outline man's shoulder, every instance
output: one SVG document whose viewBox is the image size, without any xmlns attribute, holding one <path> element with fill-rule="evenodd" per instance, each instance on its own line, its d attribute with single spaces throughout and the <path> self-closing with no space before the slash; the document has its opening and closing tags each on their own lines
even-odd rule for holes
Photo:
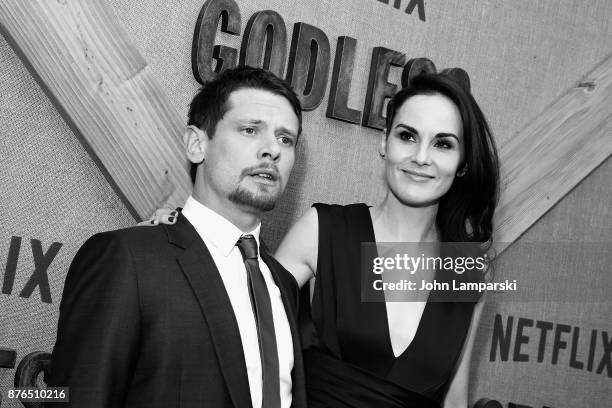
<svg viewBox="0 0 612 408">
<path fill-rule="evenodd" d="M 137 226 L 100 232 L 93 235 L 83 244 L 82 248 L 111 245 L 115 246 L 133 248 L 154 248 L 168 243 L 168 239 L 165 227 L 161 225 L 156 226 Z"/>
</svg>

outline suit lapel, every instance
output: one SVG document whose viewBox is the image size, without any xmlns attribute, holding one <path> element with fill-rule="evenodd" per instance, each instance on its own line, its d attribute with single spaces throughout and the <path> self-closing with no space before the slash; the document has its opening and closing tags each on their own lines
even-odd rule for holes
<svg viewBox="0 0 612 408">
<path fill-rule="evenodd" d="M 228 296 L 225 287 L 210 253 L 192 225 L 181 215 L 174 226 L 167 226 L 169 241 L 174 244 L 182 247 L 186 250 L 177 258 L 178 262 L 190 285 L 199 303 L 207 325 L 219 361 L 219 365 L 234 406 L 239 407 L 252 407 L 244 354 L 237 322 Z"/>
<path fill-rule="evenodd" d="M 298 288 L 297 284 L 293 278 L 273 257 L 269 255 L 262 242 L 261 249 L 261 257 L 268 267 L 281 293 L 281 296 L 288 320 L 293 341 L 294 363 L 294 367 L 292 373 L 292 407 L 297 408 L 306 407 L 305 379 L 300 338 L 297 322 Z"/>
</svg>

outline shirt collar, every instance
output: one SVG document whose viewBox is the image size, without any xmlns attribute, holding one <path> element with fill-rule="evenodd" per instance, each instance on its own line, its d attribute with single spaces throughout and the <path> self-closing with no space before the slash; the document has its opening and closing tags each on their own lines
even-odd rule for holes
<svg viewBox="0 0 612 408">
<path fill-rule="evenodd" d="M 249 234 L 255 237 L 258 247 L 260 243 L 259 238 L 261 223 L 259 223 L 252 231 L 244 232 L 227 219 L 190 196 L 187 200 L 183 208 L 182 213 L 195 228 L 199 235 L 207 242 L 215 246 L 224 256 L 228 256 L 235 246 L 239 238 L 243 235 Z"/>
</svg>

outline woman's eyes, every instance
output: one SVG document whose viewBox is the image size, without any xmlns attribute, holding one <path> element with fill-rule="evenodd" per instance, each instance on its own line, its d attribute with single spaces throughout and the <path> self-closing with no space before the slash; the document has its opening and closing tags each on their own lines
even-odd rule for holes
<svg viewBox="0 0 612 408">
<path fill-rule="evenodd" d="M 454 149 L 454 144 L 450 141 L 444 138 L 437 138 L 433 143 L 433 147 L 444 149 Z M 417 135 L 411 132 L 405 131 L 399 133 L 398 136 L 400 140 L 408 142 L 417 142 Z"/>
<path fill-rule="evenodd" d="M 399 136 L 400 140 L 407 141 L 416 141 L 416 137 L 413 133 L 404 131 L 406 132 L 400 132 L 398 136 Z"/>
<path fill-rule="evenodd" d="M 434 145 L 435 147 L 439 147 L 445 149 L 452 149 L 453 147 L 452 143 L 449 142 L 444 140 L 437 140 Z"/>
</svg>

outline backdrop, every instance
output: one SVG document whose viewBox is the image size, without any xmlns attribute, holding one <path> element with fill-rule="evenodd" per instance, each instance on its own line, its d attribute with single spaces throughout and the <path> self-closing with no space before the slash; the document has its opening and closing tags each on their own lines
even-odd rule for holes
<svg viewBox="0 0 612 408">
<path fill-rule="evenodd" d="M 473 93 L 489 119 L 498 144 L 502 145 L 612 51 L 612 3 L 606 0 L 576 1 L 490 1 L 431 0 L 426 2 L 363 0 L 238 0 L 243 26 L 255 11 L 270 9 L 279 13 L 285 22 L 290 40 L 294 22 L 304 22 L 320 28 L 330 40 L 333 57 L 339 35 L 358 39 L 348 106 L 363 111 L 373 46 L 381 46 L 406 53 L 408 58 L 429 57 L 439 68 L 462 67 L 471 75 Z M 545 242 L 612 243 L 610 181 L 612 165 L 608 159 L 502 255 L 496 273 L 501 277 L 517 277 L 537 288 L 548 288 L 557 295 L 554 300 L 536 302 L 537 296 L 520 301 L 491 295 L 479 329 L 471 374 L 470 405 L 484 398 L 498 400 L 503 406 L 558 407 L 607 407 L 612 389 L 611 322 L 612 303 L 588 282 L 612 279 L 610 274 L 593 276 L 608 267 L 605 259 L 584 258 L 575 262 L 577 268 L 560 281 L 558 273 L 565 270 L 564 247 L 550 247 L 545 259 L 525 257 L 526 248 Z M 134 225 L 134 219 L 4 38 L 0 37 L 0 215 L 0 265 L 6 265 L 0 272 L 0 348 L 17 350 L 17 364 L 32 351 L 52 351 L 63 284 L 70 261 L 81 244 L 95 232 Z M 278 207 L 265 219 L 264 235 L 274 248 L 290 224 L 314 202 L 375 204 L 383 198 L 382 163 L 376 151 L 380 131 L 325 117 L 329 88 L 320 107 L 304 115 L 304 132 L 298 148 L 297 162 L 285 196 Z M 111 0 L 108 6 L 151 67 L 153 74 L 179 112 L 186 118 L 187 106 L 198 86 L 191 69 L 192 36 L 203 0 Z M 15 368 L 0 368 L 0 391 L 13 386 Z M 241 37 L 219 34 L 216 42 L 239 48 Z M 579 284 L 585 286 L 580 298 L 564 296 Z M 399 83 L 400 69 L 391 69 L 390 81 Z M 21 406 L 4 400 L 1 408 Z M 409 3 L 418 4 L 408 13 Z"/>
</svg>

